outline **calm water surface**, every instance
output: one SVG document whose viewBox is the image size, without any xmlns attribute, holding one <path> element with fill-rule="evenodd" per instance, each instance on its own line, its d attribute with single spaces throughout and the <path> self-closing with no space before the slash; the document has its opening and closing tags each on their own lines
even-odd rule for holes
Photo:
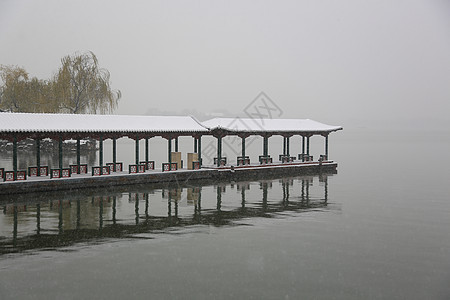
<svg viewBox="0 0 450 300">
<path fill-rule="evenodd" d="M 338 174 L 284 178 L 267 178 L 245 182 L 212 182 L 150 186 L 138 186 L 82 191 L 70 194 L 52 193 L 16 198 L 16 206 L 2 198 L 0 219 L 0 298 L 5 299 L 33 298 L 46 299 L 113 298 L 210 299 L 240 298 L 246 299 L 450 299 L 450 210 L 449 195 L 450 169 L 445 159 L 450 150 L 449 132 L 388 132 L 347 129 L 330 137 L 330 156 L 339 163 Z M 271 148 L 275 157 L 278 145 Z"/>
</svg>

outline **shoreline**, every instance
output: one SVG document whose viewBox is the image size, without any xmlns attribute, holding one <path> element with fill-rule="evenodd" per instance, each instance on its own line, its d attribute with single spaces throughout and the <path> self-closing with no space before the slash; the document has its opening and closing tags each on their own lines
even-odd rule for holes
<svg viewBox="0 0 450 300">
<path fill-rule="evenodd" d="M 184 183 L 192 181 L 208 181 L 212 180 L 219 181 L 227 181 L 246 180 L 250 178 L 255 179 L 263 177 L 278 177 L 290 175 L 308 175 L 324 173 L 337 173 L 337 163 L 332 161 L 327 162 L 317 162 L 285 164 L 253 165 L 242 167 L 222 167 L 224 168 L 205 167 L 199 170 L 189 170 L 183 169 L 175 171 L 169 171 L 163 172 L 159 170 L 148 171 L 144 173 L 130 174 L 127 172 L 119 172 L 101 176 L 92 176 L 89 174 L 77 175 L 67 178 L 50 179 L 48 176 L 44 177 L 32 177 L 24 181 L 20 181 L 4 182 L 0 183 L 0 201 L 9 196 L 16 196 L 20 194 L 25 194 L 56 191 L 72 191 L 91 188 L 105 188 L 119 186 L 142 184 L 175 183 Z"/>
</svg>

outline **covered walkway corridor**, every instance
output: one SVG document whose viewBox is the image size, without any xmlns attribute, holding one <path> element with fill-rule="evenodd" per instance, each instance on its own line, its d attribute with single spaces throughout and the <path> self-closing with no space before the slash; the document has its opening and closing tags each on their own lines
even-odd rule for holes
<svg viewBox="0 0 450 300">
<path fill-rule="evenodd" d="M 325 137 L 324 152 L 320 157 L 320 161 L 328 161 L 328 137 L 329 133 L 343 129 L 339 126 L 332 126 L 306 119 L 263 119 L 217 118 L 201 122 L 190 116 L 141 116 L 107 115 L 51 114 L 0 113 L 0 139 L 10 141 L 12 145 L 12 170 L 0 169 L 0 175 L 4 181 L 26 180 L 29 176 L 57 178 L 70 177 L 74 174 L 87 174 L 90 170 L 92 176 L 108 175 L 114 172 L 124 172 L 123 164 L 117 161 L 116 139 L 127 137 L 135 141 L 135 163 L 128 166 L 128 173 L 142 173 L 155 169 L 155 162 L 149 158 L 149 139 L 156 137 L 161 137 L 167 140 L 167 160 L 161 163 L 161 171 L 174 171 L 181 168 L 198 169 L 202 168 L 202 136 L 212 136 L 217 139 L 216 155 L 213 167 L 223 168 L 230 167 L 222 153 L 222 140 L 228 136 L 240 137 L 241 141 L 241 155 L 237 157 L 236 167 L 250 166 L 250 158 L 246 152 L 246 138 L 253 136 L 263 137 L 262 154 L 258 159 L 258 165 L 269 165 L 275 163 L 268 151 L 270 137 L 276 135 L 283 136 L 283 152 L 277 159 L 280 163 L 307 162 L 314 160 L 310 153 L 310 137 L 317 135 Z M 33 139 L 35 143 L 36 163 L 25 170 L 18 170 L 18 142 L 25 139 Z M 51 139 L 58 143 L 59 166 L 51 168 L 41 165 L 41 143 L 42 139 Z M 95 139 L 98 143 L 98 164 L 93 166 L 80 163 L 80 147 L 82 139 Z M 63 166 L 63 141 L 71 139 L 76 140 L 77 163 L 67 166 Z M 187 164 L 183 165 L 178 146 L 178 137 L 193 137 L 193 153 L 188 153 Z M 302 139 L 302 150 L 298 157 L 290 155 L 290 138 L 296 136 Z M 103 142 L 108 139 L 112 140 L 112 162 L 105 163 Z M 140 140 L 145 140 L 145 159 L 139 156 Z"/>
</svg>

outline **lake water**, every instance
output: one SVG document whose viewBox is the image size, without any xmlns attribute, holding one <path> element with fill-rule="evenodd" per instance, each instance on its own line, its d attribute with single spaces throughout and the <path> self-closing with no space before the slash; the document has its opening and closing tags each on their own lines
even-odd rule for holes
<svg viewBox="0 0 450 300">
<path fill-rule="evenodd" d="M 450 147 L 449 132 L 379 131 L 347 128 L 330 136 L 330 157 L 338 162 L 338 174 L 263 179 L 251 182 L 217 182 L 119 187 L 101 190 L 88 190 L 77 193 L 50 193 L 16 198 L 17 206 L 2 199 L 0 218 L 0 299 L 83 299 L 87 298 L 106 299 L 136 298 L 173 299 L 450 299 L 450 169 L 446 160 Z M 125 142 L 119 153 L 125 164 L 133 162 L 134 144 Z M 313 138 L 312 152 L 316 157 L 323 150 L 323 138 Z M 152 153 L 160 162 L 164 160 L 165 150 L 152 141 Z M 275 158 L 281 151 L 281 139 L 271 138 L 271 153 Z M 262 143 L 257 140 L 249 147 L 250 155 L 257 155 Z M 179 145 L 190 152 L 191 140 L 185 138 Z M 292 141 L 290 153 L 299 153 L 299 141 Z M 7 166 L 9 159 L 4 157 L 0 162 Z"/>
</svg>

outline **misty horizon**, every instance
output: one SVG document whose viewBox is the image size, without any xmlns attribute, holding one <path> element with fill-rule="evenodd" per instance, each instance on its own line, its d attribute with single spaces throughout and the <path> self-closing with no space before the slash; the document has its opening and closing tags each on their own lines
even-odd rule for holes
<svg viewBox="0 0 450 300">
<path fill-rule="evenodd" d="M 312 2 L 303 1 L 259 2 L 256 6 L 252 1 L 229 2 L 172 2 L 160 1 L 120 3 L 105 1 L 92 1 L 71 3 L 56 1 L 7 1 L 0 2 L 0 43 L 5 46 L 0 49 L 0 64 L 21 66 L 32 76 L 42 79 L 50 78 L 65 55 L 92 51 L 98 58 L 100 66 L 110 71 L 112 87 L 122 91 L 122 97 L 114 114 L 138 115 L 143 114 L 180 114 L 188 112 L 198 118 L 218 113 L 228 117 L 240 116 L 244 108 L 261 92 L 265 92 L 283 111 L 281 118 L 313 119 L 323 123 L 362 128 L 370 127 L 417 129 L 442 129 L 450 126 L 448 116 L 450 87 L 450 2 L 442 0 L 382 2 L 378 1 Z"/>
</svg>

